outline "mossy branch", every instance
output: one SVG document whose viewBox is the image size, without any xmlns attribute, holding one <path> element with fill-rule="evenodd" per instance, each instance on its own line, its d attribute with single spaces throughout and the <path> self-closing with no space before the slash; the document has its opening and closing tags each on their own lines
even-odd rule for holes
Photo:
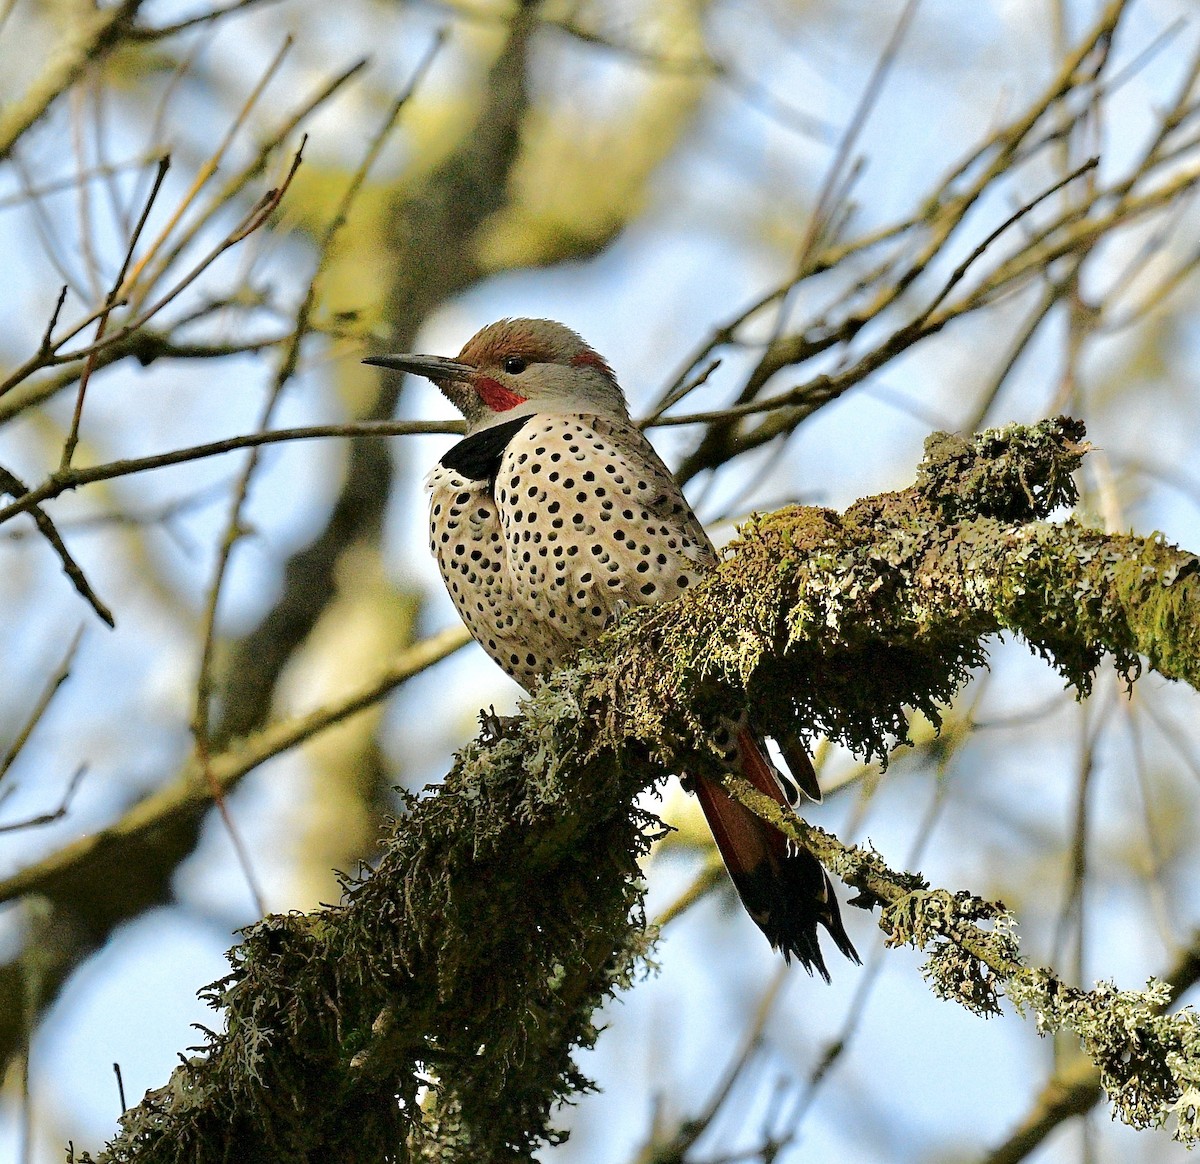
<svg viewBox="0 0 1200 1164">
<path fill-rule="evenodd" d="M 343 903 L 312 914 L 267 918 L 232 952 L 233 972 L 208 993 L 228 1028 L 127 1115 L 106 1160 L 218 1160 L 231 1151 L 252 1158 L 514 1160 L 556 1136 L 549 1124 L 555 1104 L 586 1085 L 570 1055 L 595 1040 L 594 1010 L 636 972 L 647 942 L 636 863 L 660 825 L 632 805 L 669 770 L 705 763 L 704 723 L 732 700 L 749 700 L 762 730 L 803 721 L 865 754 L 885 756 L 915 707 L 932 718 L 985 656 L 980 640 L 1001 629 L 1019 632 L 1084 693 L 1106 652 L 1131 679 L 1142 654 L 1161 673 L 1198 685 L 1198 560 L 1155 539 L 1115 536 L 1045 519 L 1075 498 L 1071 475 L 1086 451 L 1080 424 L 1059 420 L 966 440 L 932 437 L 916 486 L 859 503 L 843 515 L 797 507 L 755 519 L 711 576 L 681 602 L 628 619 L 575 668 L 555 675 L 523 707 L 523 719 L 490 728 L 462 752 L 444 785 L 410 804 L 374 874 L 348 885 Z M 1200 1075 L 1200 1039 L 1191 1014 L 1162 1017 L 1159 994 L 1067 989 L 1050 972 L 1022 966 L 1002 907 L 928 886 L 790 817 L 782 823 L 881 912 L 890 941 L 932 947 L 928 971 L 938 992 L 987 1014 L 1002 991 L 1046 1026 L 1074 1029 L 1099 1065 L 1123 1115 L 1138 1126 L 1158 1122 L 1177 1104 L 1186 1135 L 1190 1093 Z"/>
</svg>

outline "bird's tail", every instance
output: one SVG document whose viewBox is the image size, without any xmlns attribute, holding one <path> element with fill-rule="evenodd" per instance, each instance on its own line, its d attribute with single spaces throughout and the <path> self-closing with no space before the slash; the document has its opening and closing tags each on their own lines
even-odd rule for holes
<svg viewBox="0 0 1200 1164">
<path fill-rule="evenodd" d="M 861 962 L 844 928 L 830 879 L 816 858 L 731 797 L 716 780 L 702 776 L 695 779 L 695 791 L 727 869 L 748 913 L 788 962 L 793 954 L 811 974 L 814 970 L 828 982 L 829 976 L 818 940 L 818 924 L 824 927 L 844 955 L 855 963 Z M 754 787 L 784 806 L 787 802 L 776 771 L 751 732 L 743 728 L 737 736 L 737 768 Z"/>
</svg>

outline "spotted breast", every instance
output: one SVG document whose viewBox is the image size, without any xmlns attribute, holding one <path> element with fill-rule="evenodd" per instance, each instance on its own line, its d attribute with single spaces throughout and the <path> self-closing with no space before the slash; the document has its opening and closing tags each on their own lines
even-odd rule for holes
<svg viewBox="0 0 1200 1164">
<path fill-rule="evenodd" d="M 454 603 L 473 636 L 505 671 L 528 690 L 631 606 L 664 602 L 695 582 L 716 557 L 710 541 L 652 447 L 632 424 L 582 414 L 570 416 L 536 416 L 484 430 L 453 447 L 429 477 L 431 546 Z"/>
</svg>

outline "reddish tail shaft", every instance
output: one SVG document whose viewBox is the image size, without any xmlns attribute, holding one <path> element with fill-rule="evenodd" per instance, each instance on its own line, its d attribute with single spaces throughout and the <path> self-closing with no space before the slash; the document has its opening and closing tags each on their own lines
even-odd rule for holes
<svg viewBox="0 0 1200 1164">
<path fill-rule="evenodd" d="M 789 962 L 793 954 L 811 974 L 814 970 L 829 981 L 816 929 L 823 925 L 845 956 L 856 963 L 860 960 L 844 928 L 829 878 L 814 856 L 790 842 L 787 837 L 729 796 L 717 781 L 702 776 L 695 781 L 695 791 L 728 871 L 748 913 Z M 738 736 L 739 772 L 757 789 L 786 807 L 787 801 L 776 774 L 759 744 L 747 730 Z"/>
</svg>

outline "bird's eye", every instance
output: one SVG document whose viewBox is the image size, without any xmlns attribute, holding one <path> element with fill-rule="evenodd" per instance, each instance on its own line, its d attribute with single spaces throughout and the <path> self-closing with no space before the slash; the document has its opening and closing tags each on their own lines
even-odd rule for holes
<svg viewBox="0 0 1200 1164">
<path fill-rule="evenodd" d="M 510 374 L 519 374 L 523 372 L 527 366 L 526 358 L 516 355 L 505 357 L 502 363 L 503 370 Z"/>
</svg>

